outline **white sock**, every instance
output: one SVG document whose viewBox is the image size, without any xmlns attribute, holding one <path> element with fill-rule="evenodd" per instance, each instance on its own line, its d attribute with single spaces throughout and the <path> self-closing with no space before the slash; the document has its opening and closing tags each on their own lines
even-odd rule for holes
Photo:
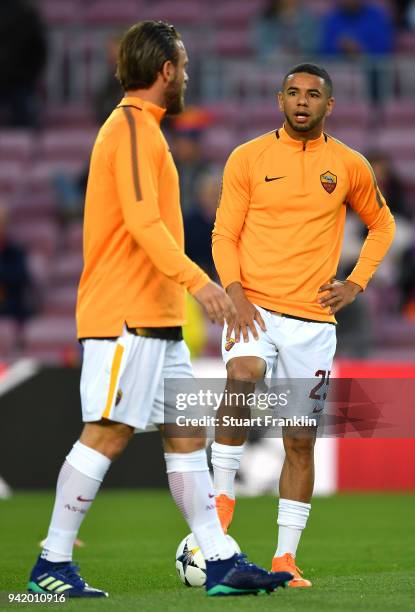
<svg viewBox="0 0 415 612">
<path fill-rule="evenodd" d="M 311 507 L 311 504 L 280 498 L 279 502 L 278 521 L 279 528 L 278 535 L 278 544 L 275 556 L 281 556 L 286 553 L 290 553 L 295 557 L 302 531 L 306 526 Z"/>
<path fill-rule="evenodd" d="M 205 449 L 189 453 L 165 453 L 166 469 L 168 476 L 170 490 L 174 500 L 184 516 L 200 547 L 205 560 L 227 559 L 234 555 L 234 550 L 222 530 L 217 513 L 212 484 L 209 472 Z"/>
<path fill-rule="evenodd" d="M 244 450 L 245 444 L 238 446 L 227 445 L 213 442 L 211 449 L 212 453 L 211 459 L 213 467 L 214 477 L 214 485 L 215 495 L 224 494 L 231 499 L 235 499 L 234 486 L 235 477 L 240 465 L 242 455 Z"/>
<path fill-rule="evenodd" d="M 47 537 L 41 557 L 52 562 L 62 562 L 71 560 L 73 546 L 82 522 L 97 493 L 103 479 L 112 461 L 102 454 L 84 445 L 78 441 L 67 456 L 59 474 L 54 507 Z"/>
</svg>

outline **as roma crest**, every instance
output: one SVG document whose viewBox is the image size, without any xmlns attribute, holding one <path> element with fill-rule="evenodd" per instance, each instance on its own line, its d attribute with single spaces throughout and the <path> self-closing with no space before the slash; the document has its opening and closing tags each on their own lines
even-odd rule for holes
<svg viewBox="0 0 415 612">
<path fill-rule="evenodd" d="M 234 338 L 230 338 L 226 343 L 225 345 L 225 349 L 226 351 L 230 351 L 234 345 L 235 344 L 235 340 Z"/>
<path fill-rule="evenodd" d="M 337 185 L 337 176 L 330 172 L 331 171 L 326 171 L 326 172 L 320 175 L 320 180 L 323 187 L 326 191 L 330 194 L 334 191 Z"/>
</svg>

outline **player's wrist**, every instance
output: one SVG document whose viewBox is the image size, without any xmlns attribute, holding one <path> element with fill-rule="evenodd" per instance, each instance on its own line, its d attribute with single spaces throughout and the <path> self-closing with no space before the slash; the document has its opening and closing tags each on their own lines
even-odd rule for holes
<svg viewBox="0 0 415 612">
<path fill-rule="evenodd" d="M 213 282 L 211 280 L 210 278 L 204 271 L 200 270 L 201 274 L 197 277 L 196 281 L 190 286 L 188 286 L 188 290 L 191 295 L 195 296 L 199 291 L 200 290 L 206 287 Z"/>
<path fill-rule="evenodd" d="M 230 284 L 226 287 L 226 293 L 230 296 L 228 297 L 235 298 L 240 297 L 245 295 L 243 288 L 240 282 L 239 281 L 235 281 Z"/>
<path fill-rule="evenodd" d="M 348 286 L 349 286 L 355 296 L 356 295 L 364 290 L 363 289 L 359 284 L 358 284 L 348 279 L 345 281 Z"/>
</svg>

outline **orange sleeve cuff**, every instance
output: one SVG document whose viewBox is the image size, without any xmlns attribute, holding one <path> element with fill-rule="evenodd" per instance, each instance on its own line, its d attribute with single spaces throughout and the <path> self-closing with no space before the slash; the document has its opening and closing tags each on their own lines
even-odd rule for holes
<svg viewBox="0 0 415 612">
<path fill-rule="evenodd" d="M 214 237 L 213 240 L 212 252 L 215 265 L 217 271 L 223 287 L 226 289 L 232 282 L 241 282 L 240 266 L 237 249 L 233 241 L 220 237 Z"/>
<path fill-rule="evenodd" d="M 199 290 L 201 289 L 208 284 L 211 280 L 207 274 L 202 270 L 200 268 L 200 273 L 196 279 L 196 281 L 191 284 L 190 283 L 187 287 L 188 291 L 193 295 Z"/>
<path fill-rule="evenodd" d="M 348 276 L 346 280 L 350 281 L 358 285 L 362 288 L 362 292 L 363 291 L 365 290 L 368 283 L 368 280 L 364 280 L 362 277 L 357 274 L 354 274 L 352 271 L 352 274 Z"/>
</svg>

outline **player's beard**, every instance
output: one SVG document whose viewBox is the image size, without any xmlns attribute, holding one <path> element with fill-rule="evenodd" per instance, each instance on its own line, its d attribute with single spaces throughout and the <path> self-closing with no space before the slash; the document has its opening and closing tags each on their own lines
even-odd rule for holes
<svg viewBox="0 0 415 612">
<path fill-rule="evenodd" d="M 301 132 L 307 132 L 312 130 L 321 123 L 322 124 L 325 116 L 325 112 L 314 118 L 310 118 L 309 122 L 305 124 L 297 124 L 292 121 L 289 116 L 285 112 L 285 117 L 287 122 L 294 131 Z"/>
<path fill-rule="evenodd" d="M 169 85 L 165 92 L 165 97 L 166 115 L 177 115 L 181 113 L 184 109 L 185 105 L 184 98 L 184 91 L 185 87 L 183 83 L 175 79 Z"/>
</svg>

